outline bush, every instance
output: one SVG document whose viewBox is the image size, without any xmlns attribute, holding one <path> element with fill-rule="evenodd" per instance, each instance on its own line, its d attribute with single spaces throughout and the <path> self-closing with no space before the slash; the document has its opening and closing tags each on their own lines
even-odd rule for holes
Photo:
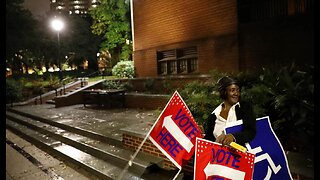
<svg viewBox="0 0 320 180">
<path fill-rule="evenodd" d="M 219 96 L 214 90 L 215 87 L 207 83 L 200 82 L 196 81 L 189 83 L 180 91 L 181 98 L 182 97 L 183 98 L 189 109 L 191 111 L 194 118 L 197 122 L 199 125 L 203 125 L 204 122 L 206 122 L 209 116 L 216 106 L 221 103 Z"/>
<path fill-rule="evenodd" d="M 145 80 L 144 85 L 145 90 L 151 92 L 154 90 L 155 80 L 156 79 L 150 78 L 149 78 Z"/>
<path fill-rule="evenodd" d="M 6 79 L 6 104 L 20 101 L 21 99 L 22 101 L 22 88 L 21 84 L 14 80 L 10 79 Z"/>
<path fill-rule="evenodd" d="M 126 78 L 133 78 L 134 76 L 134 66 L 133 61 L 121 61 L 117 63 L 112 69 L 112 75 L 117 76 L 115 77 Z"/>
<path fill-rule="evenodd" d="M 103 89 L 123 89 L 124 87 L 125 86 L 118 81 L 111 80 L 107 80 L 103 82 L 102 85 Z"/>
<path fill-rule="evenodd" d="M 314 143 L 314 91 L 313 66 L 309 67 L 303 67 L 293 64 L 275 68 L 269 67 L 253 72 L 244 72 L 232 75 L 236 77 L 242 86 L 241 94 L 241 98 L 252 103 L 256 117 L 260 117 L 269 116 L 273 128 L 285 150 L 300 152 L 313 152 L 312 148 Z M 215 85 L 220 76 L 228 74 L 214 72 L 210 82 L 206 83 L 193 82 L 186 85 L 180 92 L 198 124 L 201 125 L 206 121 L 209 115 L 221 102 L 219 95 L 215 92 L 216 88 Z"/>
<path fill-rule="evenodd" d="M 284 66 L 276 71 L 272 69 L 265 70 L 263 76 L 261 76 L 261 82 L 270 88 L 271 95 L 270 97 L 271 101 L 269 109 L 269 113 L 272 117 L 271 118 L 272 124 L 276 132 L 286 145 L 293 150 L 300 151 L 312 151 L 312 145 L 314 142 L 313 138 L 314 134 L 314 95 L 313 66 L 309 67 L 296 66 L 294 63 L 289 66 Z M 292 141 L 287 141 L 289 137 Z"/>
</svg>

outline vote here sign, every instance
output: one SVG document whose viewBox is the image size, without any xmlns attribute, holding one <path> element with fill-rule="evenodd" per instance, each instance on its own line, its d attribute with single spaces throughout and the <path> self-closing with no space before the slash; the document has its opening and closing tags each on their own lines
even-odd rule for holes
<svg viewBox="0 0 320 180">
<path fill-rule="evenodd" d="M 149 137 L 150 141 L 176 166 L 180 169 L 184 160 L 189 160 L 194 153 L 194 149 L 196 137 L 202 137 L 202 133 L 200 129 L 196 123 L 190 111 L 178 92 L 176 90 L 164 109 L 158 118 L 154 125 Z"/>
<path fill-rule="evenodd" d="M 221 144 L 200 138 L 196 138 L 195 156 L 194 171 L 194 180 L 208 180 L 206 179 L 215 180 L 250 180 L 252 179 L 254 164 L 255 155 L 251 153 L 244 153 L 238 150 L 226 146 L 222 146 Z"/>
</svg>

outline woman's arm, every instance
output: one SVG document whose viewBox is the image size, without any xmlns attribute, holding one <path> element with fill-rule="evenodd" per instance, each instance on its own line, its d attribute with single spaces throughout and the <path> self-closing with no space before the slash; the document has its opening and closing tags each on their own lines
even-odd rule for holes
<svg viewBox="0 0 320 180">
<path fill-rule="evenodd" d="M 242 119 L 243 123 L 243 128 L 241 132 L 235 133 L 233 135 L 235 138 L 237 143 L 241 145 L 245 145 L 246 142 L 249 142 L 253 140 L 256 134 L 256 119 L 254 114 L 252 105 L 250 103 L 244 102 L 240 102 L 240 107 L 238 106 L 236 107 L 236 111 L 237 119 Z"/>
<path fill-rule="evenodd" d="M 210 140 L 211 141 L 215 141 L 215 136 L 214 138 L 213 132 L 215 124 L 216 117 L 214 113 L 212 114 L 210 114 L 210 115 L 205 124 L 204 123 L 205 134 L 204 139 Z"/>
</svg>

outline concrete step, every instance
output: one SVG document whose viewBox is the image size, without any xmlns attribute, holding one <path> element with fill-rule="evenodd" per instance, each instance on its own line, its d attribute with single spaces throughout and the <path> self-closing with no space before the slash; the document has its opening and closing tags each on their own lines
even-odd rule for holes
<svg viewBox="0 0 320 180">
<path fill-rule="evenodd" d="M 55 103 L 54 99 L 50 100 L 47 100 L 46 103 L 49 104 L 55 104 Z"/>
<path fill-rule="evenodd" d="M 50 123 L 54 125 L 48 124 L 49 120 L 43 121 L 43 118 L 36 118 L 42 120 L 42 121 L 36 120 L 26 116 L 24 116 L 7 111 L 6 113 L 7 119 L 21 125 L 33 130 L 34 131 L 51 140 L 57 140 L 52 143 L 55 144 L 63 145 L 69 149 L 72 148 L 88 154 L 98 159 L 111 163 L 119 168 L 124 168 L 127 164 L 131 157 L 134 152 L 130 150 L 125 149 L 122 147 L 118 147 L 90 137 L 96 137 L 93 134 L 88 137 L 84 136 L 91 132 L 81 133 L 83 131 L 77 131 L 76 133 L 68 131 L 68 129 L 74 129 L 70 127 L 62 129 L 58 126 L 54 126 L 60 123 Z M 138 153 L 131 166 L 128 167 L 129 172 L 139 177 L 143 175 L 143 174 L 147 174 L 151 166 L 158 165 L 162 164 L 162 160 L 153 156 L 148 155 L 144 153 Z M 101 137 L 97 138 L 100 139 Z"/>
<path fill-rule="evenodd" d="M 8 129 L 34 144 L 40 147 L 45 151 L 55 156 L 59 156 L 60 158 L 73 164 L 79 166 L 98 178 L 99 179 L 116 179 L 119 174 L 121 173 L 123 168 L 118 167 L 112 163 L 98 158 L 86 152 L 80 150 L 74 147 L 57 140 L 56 140 L 50 136 L 44 134 L 38 133 L 31 129 L 27 127 L 15 122 L 10 120 L 11 119 L 6 119 L 6 125 Z M 131 179 L 137 179 L 137 180 L 141 179 L 136 175 L 130 172 L 125 172 L 123 178 L 128 180 Z"/>
<path fill-rule="evenodd" d="M 41 122 L 46 123 L 50 125 L 55 126 L 68 131 L 75 133 L 80 134 L 84 136 L 89 137 L 96 140 L 102 141 L 115 146 L 121 147 L 122 145 L 122 137 L 121 139 L 119 138 L 117 139 L 112 137 L 106 136 L 91 130 L 85 129 L 79 127 L 71 126 L 74 124 L 70 123 L 68 124 L 67 122 L 63 121 L 53 121 L 49 119 L 44 118 L 31 114 L 17 110 L 9 108 L 8 107 L 7 112 L 11 112 L 16 114 L 19 115 L 33 119 Z"/>
<path fill-rule="evenodd" d="M 99 158 L 108 161 L 112 161 L 120 167 L 124 167 L 130 159 L 130 157 L 134 152 L 102 142 L 82 135 L 70 132 L 55 126 L 52 126 L 48 124 L 25 117 L 8 112 L 7 114 L 7 118 L 34 130 L 40 132 L 64 143 L 65 143 Z M 134 160 L 132 166 L 130 166 L 129 170 L 139 175 L 143 174 L 146 169 L 152 164 L 160 164 L 162 161 L 151 156 L 143 155 L 141 152 Z"/>
</svg>

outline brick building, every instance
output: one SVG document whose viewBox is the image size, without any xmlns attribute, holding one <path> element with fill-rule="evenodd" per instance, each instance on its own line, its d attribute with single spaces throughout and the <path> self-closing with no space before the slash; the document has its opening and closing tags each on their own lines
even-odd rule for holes
<svg viewBox="0 0 320 180">
<path fill-rule="evenodd" d="M 263 66 L 274 63 L 283 63 L 292 62 L 313 64 L 313 57 L 314 53 L 313 46 L 313 0 L 230 0 L 226 1 L 216 0 L 193 0 L 189 1 L 177 0 L 131 0 L 133 47 L 133 58 L 135 65 L 137 77 L 155 77 L 171 75 L 207 74 L 214 68 L 222 71 L 235 72 Z"/>
</svg>

